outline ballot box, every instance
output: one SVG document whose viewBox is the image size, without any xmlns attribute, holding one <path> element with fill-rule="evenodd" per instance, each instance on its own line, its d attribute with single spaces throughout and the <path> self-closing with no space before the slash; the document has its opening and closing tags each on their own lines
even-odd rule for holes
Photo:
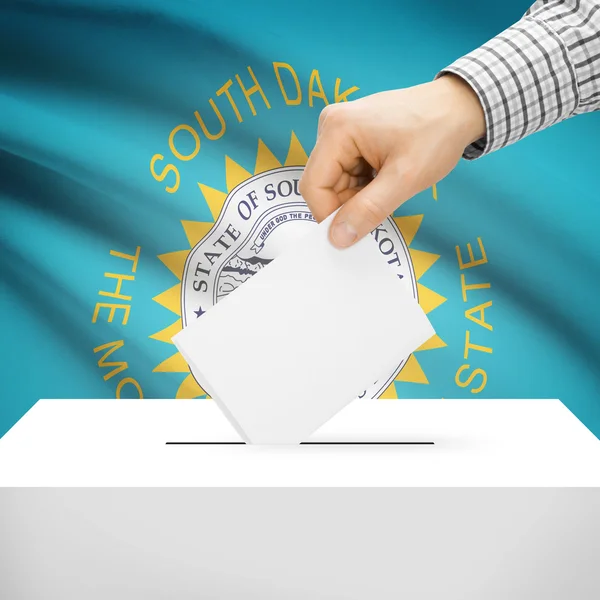
<svg viewBox="0 0 600 600">
<path fill-rule="evenodd" d="M 213 401 L 41 400 L 0 441 L 0 598 L 15 599 L 281 599 L 440 599 L 593 599 L 600 593 L 600 443 L 559 400 L 367 400 L 353 402 L 300 445 L 256 446 L 244 444 Z"/>
</svg>

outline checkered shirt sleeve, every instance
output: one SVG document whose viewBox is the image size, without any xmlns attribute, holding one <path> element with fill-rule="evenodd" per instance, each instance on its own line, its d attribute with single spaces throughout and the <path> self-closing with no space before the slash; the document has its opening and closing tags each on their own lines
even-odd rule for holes
<svg viewBox="0 0 600 600">
<path fill-rule="evenodd" d="M 485 114 L 486 135 L 466 148 L 463 157 L 472 160 L 513 143 L 529 135 L 575 115 L 600 109 L 600 0 L 538 0 L 518 22 L 479 48 L 457 60 L 438 74 L 453 73 L 467 81 L 479 97 Z"/>
</svg>

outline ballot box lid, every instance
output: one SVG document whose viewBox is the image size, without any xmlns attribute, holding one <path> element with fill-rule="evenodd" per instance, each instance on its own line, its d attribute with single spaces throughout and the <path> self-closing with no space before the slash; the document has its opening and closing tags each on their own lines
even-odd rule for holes
<svg viewBox="0 0 600 600">
<path fill-rule="evenodd" d="M 485 487 L 524 486 L 545 487 L 600 486 L 600 441 L 558 400 L 358 400 L 348 406 L 300 445 L 254 446 L 244 444 L 212 400 L 40 400 L 0 441 L 0 487 L 62 486 L 309 487 Z"/>
</svg>

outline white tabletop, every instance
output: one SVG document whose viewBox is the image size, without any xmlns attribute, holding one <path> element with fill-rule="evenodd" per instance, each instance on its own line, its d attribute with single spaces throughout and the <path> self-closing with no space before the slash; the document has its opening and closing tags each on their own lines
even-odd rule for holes
<svg viewBox="0 0 600 600">
<path fill-rule="evenodd" d="M 309 487 L 350 486 L 355 487 L 462 486 L 600 486 L 600 442 L 559 400 L 442 400 L 356 401 L 342 411 L 301 446 L 252 446 L 239 443 L 240 439 L 213 401 L 147 400 L 40 400 L 0 441 L 0 486 L 176 486 L 221 487 Z M 197 442 L 192 444 L 170 444 L 166 442 Z"/>
</svg>

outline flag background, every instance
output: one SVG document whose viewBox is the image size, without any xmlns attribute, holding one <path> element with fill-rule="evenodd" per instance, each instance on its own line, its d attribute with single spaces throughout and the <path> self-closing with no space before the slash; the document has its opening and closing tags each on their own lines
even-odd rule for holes
<svg viewBox="0 0 600 600">
<path fill-rule="evenodd" d="M 214 220 L 197 182 L 222 190 L 226 188 L 225 155 L 252 172 L 260 138 L 276 156 L 285 158 L 292 130 L 307 151 L 313 146 L 322 98 L 307 99 L 315 69 L 329 103 L 334 100 L 336 79 L 342 91 L 358 86 L 350 98 L 431 80 L 440 69 L 518 20 L 528 7 L 526 2 L 481 3 L 476 0 L 413 2 L 398 1 L 277 3 L 264 1 L 190 2 L 179 1 L 5 0 L 0 8 L 0 188 L 2 367 L 3 385 L 0 400 L 0 436 L 39 398 L 114 398 L 120 381 L 120 397 L 174 397 L 187 374 L 157 368 L 173 355 L 173 346 L 149 337 L 172 323 L 175 316 L 153 299 L 178 282 L 157 256 L 189 247 L 181 222 Z M 600 113 L 574 118 L 473 163 L 464 162 L 437 187 L 437 202 L 429 190 L 408 202 L 396 215 L 425 215 L 413 245 L 420 250 L 440 256 L 421 281 L 446 300 L 429 315 L 445 346 L 418 355 L 427 383 L 396 382 L 399 398 L 559 398 L 599 437 L 600 431 L 600 326 L 597 314 L 600 285 L 600 195 L 596 181 L 600 151 Z M 209 129 L 219 130 L 208 99 L 220 105 L 227 129 L 218 140 L 202 139 L 194 159 L 179 161 L 169 148 L 169 135 L 180 123 L 198 127 L 193 111 L 206 115 Z M 287 63 L 297 76 L 303 94 L 299 104 L 287 104 L 274 72 L 273 62 Z M 122 294 L 132 296 L 108 323 L 109 308 L 97 309 L 97 303 L 121 302 L 98 294 L 116 288 L 106 273 L 133 275 L 122 283 Z M 161 182 L 151 175 L 150 161 L 157 153 L 165 158 L 159 165 L 174 164 L 180 173 L 180 187 L 172 194 L 164 189 L 175 182 L 173 171 Z M 479 258 L 479 237 L 489 262 L 461 271 L 455 247 L 467 261 L 467 243 Z M 126 364 L 123 370 L 106 379 L 112 368 L 98 366 L 102 345 L 123 341 L 106 360 Z M 248 88 L 252 83 L 249 66 L 271 107 L 257 93 L 251 96 L 256 116 L 241 92 L 236 73 Z M 464 317 L 466 309 L 492 301 L 484 316 L 492 331 Z M 462 297 L 461 274 L 471 283 L 490 283 L 490 287 L 469 292 L 467 303 Z M 220 90 L 230 80 L 241 122 Z M 181 153 L 194 153 L 193 137 L 177 137 Z M 477 394 L 484 375 L 460 387 L 474 369 L 485 370 L 485 385 Z M 473 342 L 492 351 L 471 350 L 465 359 L 466 331 Z M 135 274 L 130 270 L 133 262 L 114 253 L 133 255 L 140 248 Z M 466 363 L 470 370 L 456 373 Z"/>
</svg>

